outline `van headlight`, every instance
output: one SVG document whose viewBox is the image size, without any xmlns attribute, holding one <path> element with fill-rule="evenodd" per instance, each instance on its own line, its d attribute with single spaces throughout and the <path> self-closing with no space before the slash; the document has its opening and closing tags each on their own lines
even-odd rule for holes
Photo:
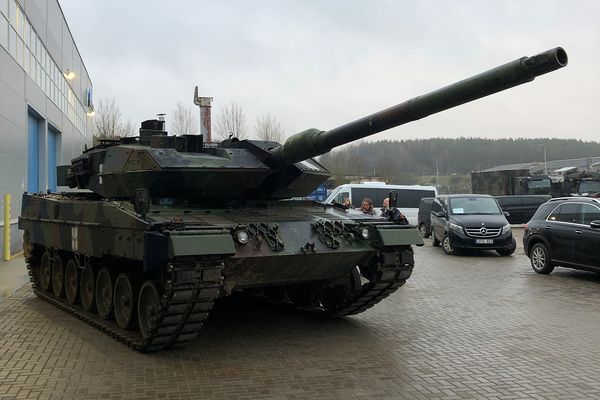
<svg viewBox="0 0 600 400">
<path fill-rule="evenodd" d="M 459 225 L 453 223 L 449 223 L 449 226 L 450 230 L 451 230 L 458 233 L 463 233 L 463 227 Z"/>
<path fill-rule="evenodd" d="M 507 233 L 511 231 L 511 227 L 510 224 L 506 224 L 506 225 L 502 227 L 502 234 L 503 234 Z"/>
</svg>

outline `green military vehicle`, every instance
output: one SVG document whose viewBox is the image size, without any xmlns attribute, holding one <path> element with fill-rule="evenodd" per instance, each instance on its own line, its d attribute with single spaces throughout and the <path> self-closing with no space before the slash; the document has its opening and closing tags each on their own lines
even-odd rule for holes
<svg viewBox="0 0 600 400">
<path fill-rule="evenodd" d="M 514 169 L 512 170 L 486 171 L 471 172 L 471 181 L 472 193 L 479 194 L 487 194 L 495 196 L 520 195 L 552 195 L 559 190 L 548 175 L 531 175 L 528 169 Z"/>
<path fill-rule="evenodd" d="M 564 196 L 565 195 L 596 197 L 600 196 L 600 173 L 593 171 L 584 171 L 576 170 L 567 173 L 564 175 L 562 184 Z"/>
<path fill-rule="evenodd" d="M 63 193 L 25 193 L 18 225 L 24 232 L 25 257 L 36 295 L 141 351 L 153 351 L 186 344 L 196 337 L 215 300 L 236 291 L 273 298 L 303 310 L 337 317 L 361 313 L 399 289 L 411 275 L 414 263 L 412 246 L 424 243 L 415 227 L 396 223 L 397 209 L 382 217 L 310 201 L 284 200 L 307 195 L 331 176 L 328 171 L 313 158 L 333 148 L 523 83 L 567 65 L 567 53 L 560 47 L 532 57 L 524 57 L 481 74 L 328 131 L 310 129 L 289 137 L 285 143 L 231 139 L 215 145 L 203 143 L 201 135 L 167 136 L 162 121 L 152 120 L 142 123 L 139 137 L 103 141 L 59 169 L 63 185 L 83 190 Z"/>
</svg>

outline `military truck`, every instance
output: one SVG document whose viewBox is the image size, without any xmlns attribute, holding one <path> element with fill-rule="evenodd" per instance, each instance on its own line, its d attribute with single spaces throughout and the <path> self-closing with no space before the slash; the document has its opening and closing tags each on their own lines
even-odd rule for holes
<svg viewBox="0 0 600 400">
<path fill-rule="evenodd" d="M 550 195 L 560 193 L 560 187 L 556 186 L 548 175 L 531 175 L 529 169 L 516 169 L 512 170 L 488 171 L 471 172 L 471 177 L 472 193 L 479 194 L 489 194 L 495 196 L 518 195 Z"/>
<path fill-rule="evenodd" d="M 600 194 L 600 173 L 593 171 L 585 171 L 575 170 L 565 174 L 562 182 L 563 192 L 565 195 L 588 196 L 595 197 Z"/>
</svg>

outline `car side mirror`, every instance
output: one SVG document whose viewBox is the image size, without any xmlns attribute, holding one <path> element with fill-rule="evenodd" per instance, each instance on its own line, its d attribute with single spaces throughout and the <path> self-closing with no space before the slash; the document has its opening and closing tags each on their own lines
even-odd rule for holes
<svg viewBox="0 0 600 400">
<path fill-rule="evenodd" d="M 503 211 L 503 215 L 506 217 L 509 217 L 510 215 L 511 214 L 507 211 Z"/>
<path fill-rule="evenodd" d="M 142 218 L 145 218 L 145 216 L 150 209 L 150 200 L 149 191 L 144 188 L 139 188 L 135 190 L 134 195 L 133 203 L 135 212 L 142 215 Z"/>
<path fill-rule="evenodd" d="M 600 229 L 600 220 L 593 220 L 595 221 L 591 221 L 590 226 L 592 228 L 596 229 Z"/>
</svg>

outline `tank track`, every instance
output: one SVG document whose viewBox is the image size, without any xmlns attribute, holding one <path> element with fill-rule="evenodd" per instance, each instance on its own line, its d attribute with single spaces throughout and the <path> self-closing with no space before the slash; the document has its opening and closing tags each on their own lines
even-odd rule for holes
<svg viewBox="0 0 600 400">
<path fill-rule="evenodd" d="M 103 319 L 97 315 L 86 311 L 79 305 L 72 305 L 64 299 L 55 297 L 53 293 L 42 291 L 39 278 L 39 269 L 31 265 L 31 257 L 27 263 L 27 268 L 35 294 L 42 299 L 71 314 L 99 330 L 104 332 L 123 342 L 130 347 L 141 352 L 151 352 L 169 348 L 183 346 L 196 338 L 213 305 L 214 300 L 219 296 L 222 285 L 223 260 L 214 257 L 207 259 L 181 262 L 172 264 L 169 268 L 169 278 L 164 287 L 164 293 L 161 297 L 159 313 L 155 319 L 154 327 L 146 338 L 141 333 L 121 328 L 113 321 Z"/>
<path fill-rule="evenodd" d="M 393 255 L 394 257 L 393 264 L 388 265 L 379 263 L 374 278 L 361 286 L 360 290 L 334 310 L 324 310 L 318 306 L 312 311 L 319 312 L 324 312 L 328 315 L 334 317 L 339 317 L 359 314 L 365 311 L 389 296 L 405 283 L 407 279 L 411 276 L 414 264 L 413 249 L 396 251 Z"/>
<path fill-rule="evenodd" d="M 341 317 L 359 314 L 367 310 L 382 301 L 401 287 L 412 274 L 414 263 L 414 250 L 410 249 L 402 249 L 382 254 L 368 282 L 364 283 L 356 292 L 333 308 L 327 308 L 316 299 L 312 301 L 312 305 L 299 305 L 288 299 L 279 300 L 268 296 L 249 296 L 259 301 L 265 301 L 288 309 L 320 316 L 333 317 Z"/>
</svg>

